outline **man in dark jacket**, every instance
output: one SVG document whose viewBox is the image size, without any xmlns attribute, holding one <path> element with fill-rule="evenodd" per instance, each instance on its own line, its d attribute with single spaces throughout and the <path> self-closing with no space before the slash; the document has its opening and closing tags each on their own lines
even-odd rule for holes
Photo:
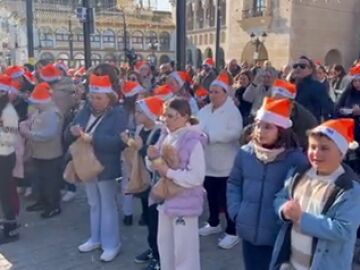
<svg viewBox="0 0 360 270">
<path fill-rule="evenodd" d="M 297 94 L 295 100 L 302 105 L 312 113 L 318 121 L 326 120 L 332 117 L 334 105 L 327 93 L 326 88 L 319 82 L 313 78 L 313 76 L 315 69 L 315 65 L 310 59 L 305 56 L 301 56 L 295 63 L 293 66 L 293 75 L 296 81 L 297 90 Z"/>
</svg>

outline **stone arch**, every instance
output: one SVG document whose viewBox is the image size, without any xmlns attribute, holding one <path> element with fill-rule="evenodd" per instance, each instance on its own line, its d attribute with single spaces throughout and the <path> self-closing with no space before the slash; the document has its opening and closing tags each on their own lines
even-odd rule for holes
<svg viewBox="0 0 360 270">
<path fill-rule="evenodd" d="M 245 46 L 242 53 L 241 60 L 243 62 L 253 63 L 257 61 L 263 62 L 269 59 L 267 50 L 264 44 L 262 43 L 260 44 L 258 52 L 256 52 L 256 48 L 254 44 L 250 41 L 245 45 Z"/>
<path fill-rule="evenodd" d="M 92 60 L 92 64 L 95 66 L 101 63 L 102 60 L 101 55 L 97 53 L 93 53 L 91 56 Z"/>
<path fill-rule="evenodd" d="M 324 62 L 326 66 L 331 66 L 335 64 L 342 64 L 342 57 L 341 52 L 337 49 L 333 49 L 329 51 L 328 51 L 325 57 L 325 61 Z"/>
<path fill-rule="evenodd" d="M 203 60 L 202 53 L 200 49 L 196 49 L 195 54 L 195 66 L 197 67 L 201 67 L 202 65 Z"/>
<path fill-rule="evenodd" d="M 167 51 L 171 50 L 170 49 L 170 34 L 167 32 L 161 32 L 160 35 L 160 50 Z"/>
<path fill-rule="evenodd" d="M 193 65 L 193 53 L 191 49 L 187 49 L 186 58 L 186 63 L 192 65 Z"/>
<path fill-rule="evenodd" d="M 74 63 L 75 67 L 80 67 L 85 65 L 85 60 L 84 60 L 85 58 L 83 53 L 78 53 L 74 55 Z"/>
<path fill-rule="evenodd" d="M 40 59 L 41 60 L 46 60 L 50 62 L 54 62 L 55 60 L 55 56 L 50 52 L 43 52 L 42 54 L 41 52 Z"/>
<path fill-rule="evenodd" d="M 205 49 L 204 54 L 204 58 L 213 58 L 213 53 L 212 49 L 208 47 L 208 48 Z"/>
</svg>

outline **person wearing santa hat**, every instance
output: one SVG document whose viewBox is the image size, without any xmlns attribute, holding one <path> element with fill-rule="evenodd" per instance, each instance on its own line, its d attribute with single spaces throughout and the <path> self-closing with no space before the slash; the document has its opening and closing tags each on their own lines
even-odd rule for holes
<svg viewBox="0 0 360 270">
<path fill-rule="evenodd" d="M 15 109 L 11 103 L 8 96 L 11 86 L 11 79 L 8 75 L 0 74 L 0 169 L 1 173 L 0 178 L 0 205 L 3 211 L 4 221 L 2 230 L 0 236 L 0 245 L 3 244 L 15 241 L 19 238 L 18 229 L 16 218 L 17 213 L 15 204 L 13 198 L 15 187 L 12 176 L 16 161 L 15 147 L 17 139 L 19 118 Z"/>
<path fill-rule="evenodd" d="M 273 98 L 279 99 L 288 98 L 291 102 L 291 113 L 290 118 L 293 124 L 292 129 L 296 135 L 299 142 L 301 148 L 305 151 L 307 148 L 307 142 L 308 142 L 306 134 L 307 131 L 317 126 L 318 122 L 311 112 L 310 112 L 304 107 L 302 105 L 295 101 L 296 94 L 297 92 L 296 85 L 289 83 L 289 82 L 278 79 L 274 81 L 271 94 Z"/>
<path fill-rule="evenodd" d="M 269 97 L 264 99 L 263 104 L 256 116 L 255 123 L 250 142 L 242 147 L 237 154 L 227 185 L 227 204 L 230 217 L 236 224 L 237 233 L 242 240 L 244 265 L 246 270 L 261 269 L 268 269 L 277 233 L 280 228 L 279 221 L 272 208 L 274 196 L 283 186 L 288 174 L 295 168 L 305 168 L 308 163 L 305 156 L 299 147 L 291 129 L 292 125 L 290 118 L 291 104 L 288 99 L 274 99 Z"/>
<path fill-rule="evenodd" d="M 153 73 L 151 67 L 151 65 L 147 62 L 142 60 L 138 60 L 134 65 L 134 69 L 135 71 L 139 76 L 139 83 L 144 87 L 147 92 L 150 92 L 152 89 L 154 84 L 154 80 Z"/>
<path fill-rule="evenodd" d="M 206 59 L 205 59 L 202 66 L 201 71 L 199 75 L 196 79 L 196 82 L 201 85 L 206 89 L 209 90 L 211 84 L 216 78 L 217 77 L 216 72 L 214 68 L 215 64 L 212 58 L 208 58 Z"/>
<path fill-rule="evenodd" d="M 174 92 L 173 94 L 172 87 L 168 84 L 164 84 L 155 88 L 153 92 L 153 95 L 158 97 L 161 98 L 164 102 L 168 101 L 174 97 Z"/>
<path fill-rule="evenodd" d="M 340 96 L 335 106 L 335 118 L 349 118 L 353 119 L 355 123 L 354 130 L 355 141 L 360 141 L 360 65 L 353 67 L 350 71 L 350 77 L 351 75 L 350 83 L 343 93 Z M 352 152 L 347 159 L 349 165 L 358 173 L 360 173 L 360 167 L 359 163 L 360 153 L 358 148 L 357 150 Z"/>
<path fill-rule="evenodd" d="M 168 76 L 167 80 L 167 84 L 172 88 L 172 92 L 174 93 L 175 97 L 183 98 L 187 100 L 189 103 L 191 108 L 192 114 L 192 115 L 196 115 L 198 113 L 199 109 L 195 99 L 194 98 L 191 94 L 191 91 L 190 86 L 192 83 L 192 79 L 187 72 L 183 71 L 174 71 Z"/>
<path fill-rule="evenodd" d="M 5 74 L 6 74 L 11 77 L 12 80 L 16 82 L 19 86 L 18 87 L 19 91 L 17 97 L 15 101 L 13 101 L 13 104 L 18 114 L 20 119 L 18 120 L 22 121 L 27 119 L 28 115 L 28 106 L 27 99 L 33 90 L 35 85 L 29 75 L 25 72 L 24 68 L 14 65 L 16 66 L 10 66 L 5 70 Z"/>
<path fill-rule="evenodd" d="M 316 127 L 308 132 L 309 145 L 308 154 L 308 159 L 311 165 L 305 169 L 297 171 L 286 183 L 282 191 L 277 194 L 274 202 L 275 212 L 282 221 L 282 227 L 277 238 L 272 259 L 270 270 L 285 269 L 352 269 L 353 256 L 356 239 L 356 232 L 360 224 L 360 194 L 359 177 L 352 170 L 342 162 L 349 148 L 354 148 L 358 146 L 354 138 L 354 119 L 339 118 L 334 120 L 330 120 Z"/>
<path fill-rule="evenodd" d="M 205 88 L 201 86 L 197 86 L 194 90 L 194 95 L 197 102 L 198 106 L 200 109 L 207 105 L 209 102 L 209 93 Z"/>
<path fill-rule="evenodd" d="M 91 181 L 85 182 L 85 188 L 90 209 L 90 235 L 89 239 L 79 246 L 78 250 L 83 253 L 92 251 L 102 248 L 103 251 L 100 257 L 101 261 L 110 262 L 118 255 L 121 245 L 119 229 L 119 218 L 116 191 L 117 193 L 117 186 L 116 179 L 121 177 L 121 164 L 120 157 L 125 145 L 121 140 L 119 135 L 126 130 L 127 118 L 123 106 L 119 105 L 117 95 L 108 75 L 100 75 L 97 73 L 92 73 L 89 78 L 89 102 L 79 112 L 73 121 L 68 127 L 65 132 L 65 141 L 69 144 L 78 139 L 91 144 L 94 150 L 95 156 L 104 168 L 102 172 Z"/>
<path fill-rule="evenodd" d="M 164 101 L 157 97 L 150 97 L 136 101 L 136 107 L 135 118 L 138 126 L 133 137 L 126 132 L 121 135 L 123 141 L 131 147 L 135 147 L 143 160 L 145 165 L 145 159 L 148 147 L 156 144 L 160 136 L 161 130 L 161 125 L 159 125 L 157 121 L 160 116 L 162 116 L 163 112 Z M 149 199 L 150 187 L 147 188 L 147 189 L 136 195 L 141 198 L 142 210 L 141 220 L 148 229 L 148 244 L 150 248 L 135 257 L 135 263 L 149 263 L 145 270 L 152 270 L 159 269 L 160 263 L 159 254 L 157 244 L 157 233 L 158 219 L 157 204 Z M 154 175 L 150 172 L 152 180 Z"/>
<path fill-rule="evenodd" d="M 61 214 L 60 201 L 61 169 L 63 149 L 62 148 L 62 129 L 63 119 L 61 114 L 54 104 L 52 98 L 52 89 L 48 83 L 44 82 L 38 84 L 30 96 L 29 100 L 36 110 L 29 119 L 20 123 L 20 132 L 30 143 L 32 159 L 38 181 L 39 193 L 36 203 L 27 207 L 27 211 L 42 211 L 41 218 L 50 218 Z"/>
<path fill-rule="evenodd" d="M 207 224 L 198 231 L 201 236 L 206 236 L 222 232 L 219 216 L 221 209 L 224 210 L 227 221 L 227 225 L 224 238 L 219 241 L 218 246 L 225 249 L 229 249 L 239 243 L 239 239 L 236 235 L 235 225 L 229 217 L 226 206 L 226 184 L 236 155 L 243 126 L 242 121 L 242 117 L 238 109 L 229 95 L 230 89 L 230 84 L 229 75 L 226 71 L 222 71 L 217 78 L 211 85 L 209 93 L 210 103 L 200 110 L 197 116 L 199 120 L 201 129 L 208 135 L 208 143 L 205 147 L 206 175 L 204 186 L 207 192 L 207 196 L 209 207 L 209 218 Z"/>
</svg>

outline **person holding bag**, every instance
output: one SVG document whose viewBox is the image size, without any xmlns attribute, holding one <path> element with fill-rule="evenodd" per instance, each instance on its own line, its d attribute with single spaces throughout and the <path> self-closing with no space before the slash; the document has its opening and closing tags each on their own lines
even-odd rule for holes
<svg viewBox="0 0 360 270">
<path fill-rule="evenodd" d="M 101 247 L 103 251 L 100 259 L 106 262 L 111 261 L 118 255 L 121 245 L 119 231 L 119 218 L 117 209 L 116 190 L 116 183 L 115 179 L 121 176 L 120 158 L 121 152 L 126 146 L 121 140 L 119 135 L 125 130 L 127 125 L 125 113 L 123 107 L 118 105 L 116 96 L 108 75 L 100 76 L 91 73 L 89 80 L 90 100 L 77 115 L 65 132 L 65 140 L 70 143 L 76 140 L 80 140 L 92 145 L 96 157 L 103 167 L 101 172 L 85 183 L 86 192 L 90 209 L 90 220 L 91 234 L 89 239 L 83 244 L 78 247 L 80 252 L 89 252 Z"/>
<path fill-rule="evenodd" d="M 144 165 L 147 150 L 150 145 L 156 144 L 160 136 L 161 126 L 157 123 L 157 119 L 162 115 L 164 102 L 159 97 L 149 97 L 136 102 L 135 119 L 138 127 L 135 133 L 135 138 L 128 137 L 128 133 L 122 133 L 122 138 L 125 143 L 129 145 L 129 149 L 133 147 L 136 149 L 136 154 L 139 155 L 140 161 Z M 159 253 L 157 243 L 157 237 L 158 217 L 157 204 L 149 200 L 150 188 L 151 183 L 147 183 L 150 185 L 144 190 L 140 190 L 141 193 L 136 194 L 140 197 L 142 206 L 142 217 L 148 229 L 148 236 L 147 238 L 150 249 L 149 249 L 135 257 L 135 263 L 149 263 L 145 270 L 153 270 L 158 269 L 160 262 Z M 131 177 L 128 188 L 135 185 L 131 183 L 138 179 L 132 179 L 135 173 L 131 173 Z M 152 173 L 151 178 L 155 177 Z M 146 171 L 149 177 L 150 173 Z"/>
<path fill-rule="evenodd" d="M 195 123 L 191 117 L 191 110 L 188 101 L 181 99 L 173 99 L 167 106 L 165 114 L 165 123 L 168 131 L 159 139 L 157 146 L 150 146 L 148 149 L 148 159 L 154 161 L 151 166 L 162 178 L 170 179 L 175 184 L 182 187 L 182 191 L 175 195 L 164 200 L 158 207 L 159 213 L 158 242 L 160 257 L 160 263 L 161 269 L 172 270 L 200 270 L 200 255 L 198 225 L 198 217 L 203 213 L 204 190 L 202 186 L 204 181 L 205 173 L 205 161 L 203 143 L 206 139 L 203 135 L 200 129 L 191 126 L 191 123 Z M 170 169 L 166 163 L 160 162 L 156 162 L 163 153 L 164 145 L 175 150 L 180 161 L 180 165 L 178 169 Z"/>
<path fill-rule="evenodd" d="M 34 166 L 35 176 L 38 180 L 39 195 L 36 203 L 26 208 L 27 211 L 43 211 L 41 218 L 50 218 L 61 214 L 60 201 L 61 197 L 60 193 L 61 183 L 61 168 L 63 151 L 62 146 L 62 131 L 63 119 L 58 109 L 55 105 L 52 98 L 52 89 L 48 83 L 44 82 L 37 84 L 29 100 L 36 110 L 29 119 L 20 123 L 20 133 L 29 141 L 32 161 Z"/>
</svg>

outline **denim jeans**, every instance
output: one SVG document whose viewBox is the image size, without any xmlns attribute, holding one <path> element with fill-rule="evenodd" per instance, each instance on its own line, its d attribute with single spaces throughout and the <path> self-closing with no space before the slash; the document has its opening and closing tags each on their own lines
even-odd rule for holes
<svg viewBox="0 0 360 270">
<path fill-rule="evenodd" d="M 270 265 L 272 255 L 273 247 L 271 246 L 257 246 L 247 241 L 243 240 L 242 244 L 243 246 L 243 255 L 245 267 L 246 270 L 268 270 Z"/>
<path fill-rule="evenodd" d="M 88 201 L 90 208 L 90 219 L 91 241 L 94 243 L 100 243 L 104 250 L 109 250 L 114 249 L 119 246 L 120 242 L 119 222 L 118 207 L 116 197 L 117 188 L 115 180 L 107 180 L 105 181 L 93 181 L 85 184 Z"/>
</svg>

